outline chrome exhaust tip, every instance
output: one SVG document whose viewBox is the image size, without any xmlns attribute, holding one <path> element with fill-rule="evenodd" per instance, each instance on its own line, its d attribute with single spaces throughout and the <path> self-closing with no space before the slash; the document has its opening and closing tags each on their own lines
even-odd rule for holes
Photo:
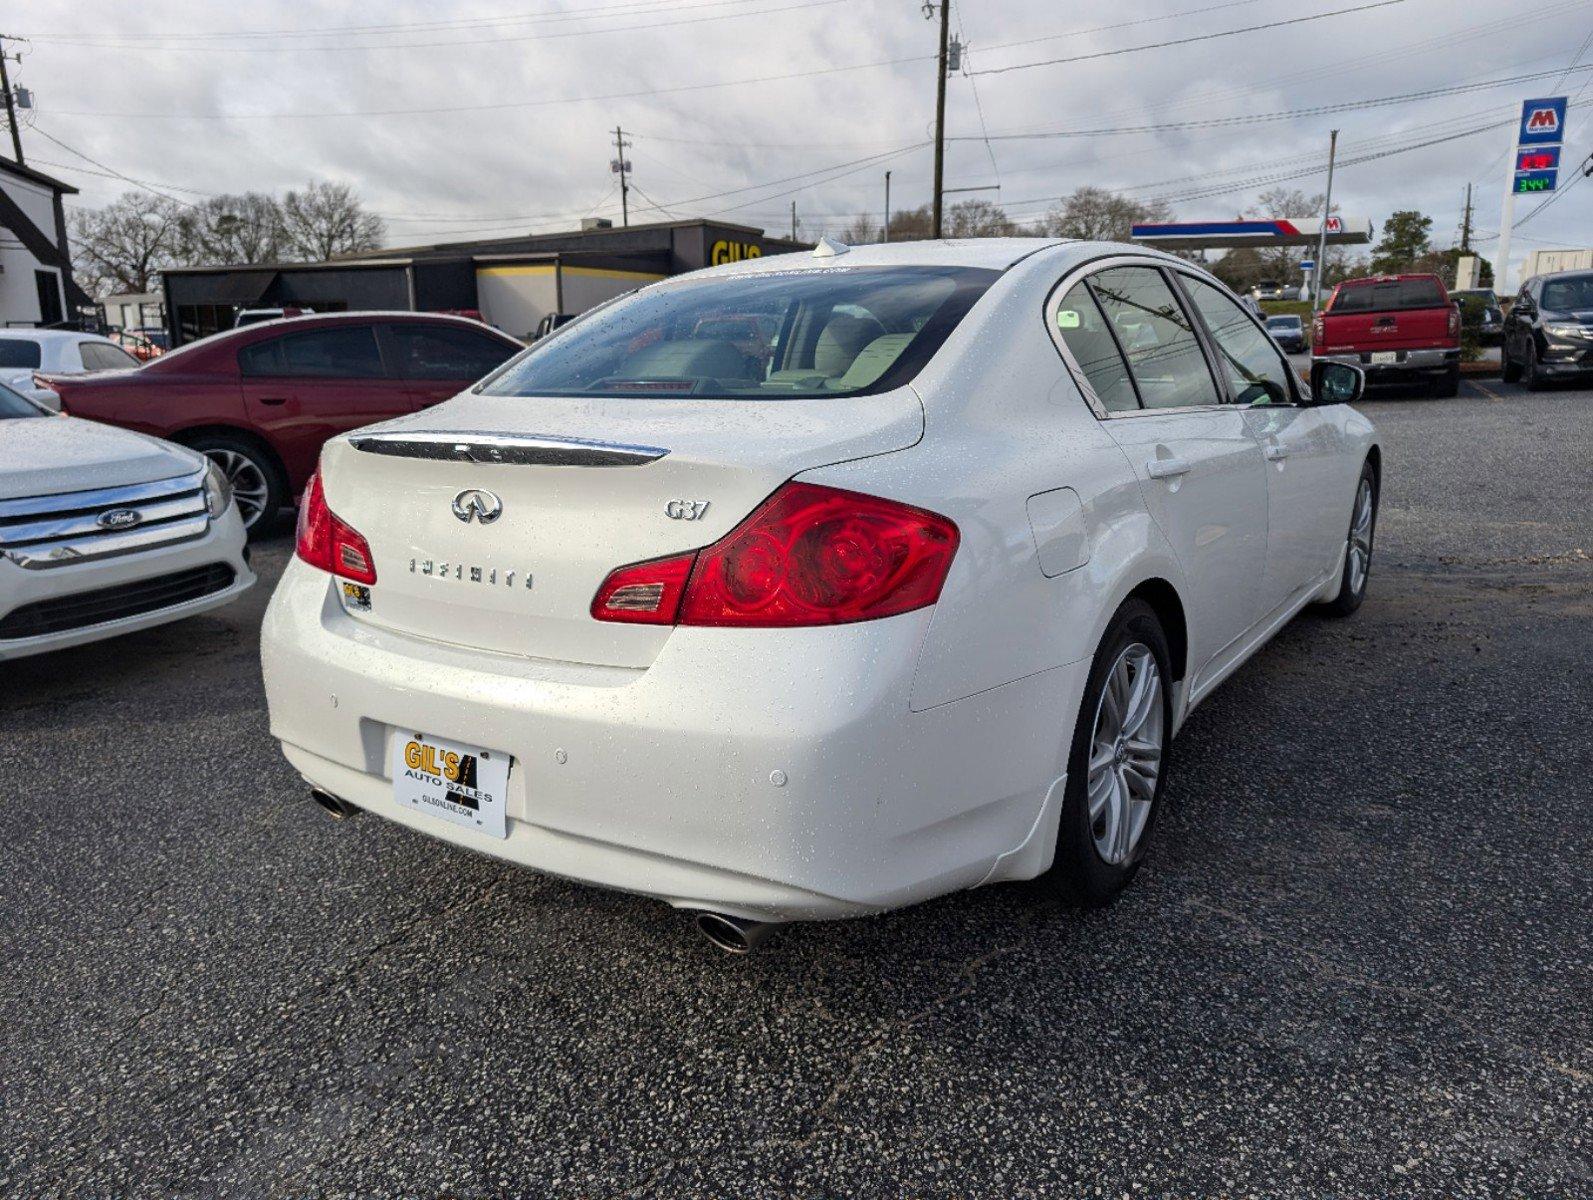
<svg viewBox="0 0 1593 1200">
<path fill-rule="evenodd" d="M 352 817 L 360 811 L 358 807 L 322 789 L 314 788 L 310 794 L 313 801 L 334 819 L 342 820 Z"/>
<path fill-rule="evenodd" d="M 696 928 L 711 943 L 725 952 L 736 955 L 744 955 L 749 953 L 773 932 L 776 925 L 712 912 L 699 912 L 695 919 Z"/>
</svg>

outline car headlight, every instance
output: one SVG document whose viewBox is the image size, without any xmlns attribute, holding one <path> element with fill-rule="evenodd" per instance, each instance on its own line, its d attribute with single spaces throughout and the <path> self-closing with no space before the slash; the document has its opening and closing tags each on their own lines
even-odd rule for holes
<svg viewBox="0 0 1593 1200">
<path fill-rule="evenodd" d="M 204 481 L 204 493 L 207 510 L 212 520 L 221 517 L 231 505 L 233 500 L 232 488 L 228 479 L 216 462 L 207 459 L 207 464 Z"/>
<path fill-rule="evenodd" d="M 1552 336 L 1569 339 L 1585 339 L 1593 336 L 1593 328 L 1577 323 L 1546 323 L 1544 327 L 1546 333 Z"/>
</svg>

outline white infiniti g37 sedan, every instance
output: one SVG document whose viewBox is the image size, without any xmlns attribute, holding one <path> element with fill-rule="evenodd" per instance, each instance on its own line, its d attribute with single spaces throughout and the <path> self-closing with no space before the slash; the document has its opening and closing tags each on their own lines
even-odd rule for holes
<svg viewBox="0 0 1593 1200">
<path fill-rule="evenodd" d="M 1372 425 L 1348 406 L 1362 391 L 1358 368 L 1324 363 L 1306 388 L 1256 320 L 1212 277 L 1180 259 L 1123 245 L 1016 239 L 819 248 L 670 278 L 587 313 L 451 402 L 330 441 L 302 507 L 297 551 L 264 620 L 263 663 L 273 732 L 324 808 L 343 816 L 360 809 L 537 870 L 656 897 L 696 912 L 703 932 L 725 949 L 747 950 L 771 922 L 864 914 L 987 883 L 1042 875 L 1080 903 L 1104 904 L 1136 873 L 1157 819 L 1174 735 L 1190 710 L 1308 603 L 1350 614 L 1366 591 L 1382 462 Z"/>
</svg>

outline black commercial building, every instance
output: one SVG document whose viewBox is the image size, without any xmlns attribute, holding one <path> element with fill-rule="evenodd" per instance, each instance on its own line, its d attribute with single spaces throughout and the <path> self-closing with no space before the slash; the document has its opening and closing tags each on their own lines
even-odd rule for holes
<svg viewBox="0 0 1593 1200">
<path fill-rule="evenodd" d="M 171 269 L 163 274 L 167 317 L 174 345 L 231 327 L 241 309 L 297 307 L 318 311 L 391 310 L 454 312 L 475 315 L 517 337 L 526 337 L 552 314 L 573 315 L 644 283 L 708 266 L 810 248 L 803 243 L 769 236 L 752 227 L 695 220 L 614 228 L 605 222 L 591 222 L 579 231 L 381 250 L 319 262 Z"/>
</svg>

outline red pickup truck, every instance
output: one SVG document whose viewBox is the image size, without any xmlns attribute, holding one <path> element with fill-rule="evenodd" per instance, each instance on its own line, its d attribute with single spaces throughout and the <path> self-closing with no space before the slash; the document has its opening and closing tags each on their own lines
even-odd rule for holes
<svg viewBox="0 0 1593 1200">
<path fill-rule="evenodd" d="M 1459 379 L 1461 315 L 1437 275 L 1410 274 L 1353 279 L 1338 283 L 1325 307 L 1313 321 L 1313 359 L 1340 361 L 1363 367 L 1369 384 L 1425 381 L 1436 396 L 1451 397 L 1457 395 Z"/>
</svg>

